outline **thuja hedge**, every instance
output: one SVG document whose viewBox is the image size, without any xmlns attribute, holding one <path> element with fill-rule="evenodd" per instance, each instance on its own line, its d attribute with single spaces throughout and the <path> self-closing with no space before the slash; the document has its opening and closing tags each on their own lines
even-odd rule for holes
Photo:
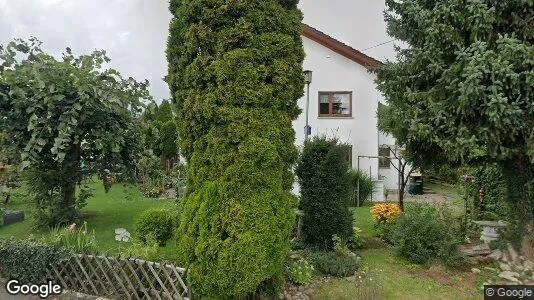
<svg viewBox="0 0 534 300">
<path fill-rule="evenodd" d="M 348 171 L 349 167 L 344 147 L 335 139 L 331 139 L 324 137 L 317 137 L 305 143 L 296 171 L 299 180 L 301 197 L 299 205 L 304 212 L 303 221 L 303 230 L 306 243 L 312 245 L 331 250 L 333 246 L 332 238 L 334 234 L 346 239 L 352 235 L 352 216 L 348 208 L 350 193 L 350 179 Z"/>
<path fill-rule="evenodd" d="M 69 251 L 58 246 L 52 245 L 39 241 L 34 240 L 30 238 L 25 240 L 5 239 L 0 239 L 0 277 L 7 279 L 16 279 L 23 283 L 32 283 L 36 284 L 41 283 L 46 279 L 47 271 L 51 264 L 59 263 L 62 259 L 67 259 L 71 254 Z"/>
<path fill-rule="evenodd" d="M 181 223 L 177 235 L 179 257 L 183 264 L 190 265 L 190 277 L 195 295 L 217 298 L 243 297 L 257 291 L 258 286 L 267 287 L 269 281 L 279 277 L 288 251 L 296 200 L 290 193 L 293 181 L 291 170 L 298 154 L 294 144 L 295 135 L 291 124 L 300 112 L 296 103 L 303 93 L 302 65 L 304 54 L 300 36 L 302 15 L 295 5 L 297 1 L 269 0 L 226 1 L 174 0 L 169 5 L 174 17 L 171 25 L 167 52 L 169 67 L 168 81 L 178 113 L 181 150 L 188 162 L 188 182 Z"/>
</svg>

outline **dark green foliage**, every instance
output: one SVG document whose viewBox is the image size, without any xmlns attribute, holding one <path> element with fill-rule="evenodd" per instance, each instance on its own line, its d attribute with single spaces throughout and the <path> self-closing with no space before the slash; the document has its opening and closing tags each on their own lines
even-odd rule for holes
<svg viewBox="0 0 534 300">
<path fill-rule="evenodd" d="M 69 48 L 60 60 L 41 51 L 39 40 L 31 39 L 27 42 L 17 40 L 0 49 L 0 128 L 5 133 L 7 139 L 13 142 L 9 145 L 20 153 L 22 168 L 29 169 L 33 173 L 31 185 L 41 224 L 52 225 L 69 224 L 77 218 L 81 202 L 76 193 L 76 185 L 86 176 L 100 172 L 104 168 L 110 168 L 119 163 L 133 168 L 131 161 L 135 156 L 139 144 L 137 130 L 134 121 L 142 105 L 141 100 L 148 98 L 147 82 L 140 83 L 131 78 L 123 79 L 117 71 L 104 68 L 109 60 L 104 51 L 96 51 L 89 55 L 74 57 Z M 83 157 L 90 168 L 84 174 L 80 168 Z"/>
<path fill-rule="evenodd" d="M 271 0 L 230 1 L 222 2 L 195 0 L 172 0 L 169 5 L 174 17 L 171 24 L 167 53 L 169 64 L 168 81 L 177 111 L 181 150 L 187 161 L 187 195 L 183 202 L 183 218 L 177 236 L 179 257 L 184 265 L 190 265 L 190 278 L 195 292 L 199 297 L 228 298 L 243 297 L 256 291 L 259 285 L 280 274 L 289 248 L 289 239 L 295 216 L 296 201 L 290 192 L 293 181 L 291 169 L 298 155 L 294 142 L 295 134 L 292 128 L 292 122 L 300 112 L 296 103 L 303 93 L 302 65 L 304 54 L 300 35 L 302 15 L 294 3 Z"/>
<path fill-rule="evenodd" d="M 143 152 L 137 162 L 137 166 L 138 180 L 140 190 L 145 196 L 150 197 L 157 197 L 160 195 L 152 193 L 155 190 L 162 190 L 165 183 L 165 171 L 162 165 L 161 159 L 157 156 L 150 150 Z"/>
<path fill-rule="evenodd" d="M 316 137 L 305 143 L 296 171 L 299 180 L 301 197 L 299 205 L 304 212 L 303 221 L 303 230 L 306 244 L 315 245 L 325 249 L 332 249 L 333 245 L 332 240 L 333 235 L 337 235 L 344 240 L 352 236 L 352 215 L 348 208 L 350 187 L 348 167 L 343 146 L 335 139 L 329 139 L 325 137 Z"/>
<path fill-rule="evenodd" d="M 444 164 L 442 165 L 438 165 L 432 166 L 424 171 L 424 177 L 431 179 L 436 179 L 442 182 L 445 182 L 451 184 L 456 184 L 460 182 L 460 178 L 459 176 L 458 169 L 453 167 L 448 164 Z"/>
<path fill-rule="evenodd" d="M 412 263 L 425 264 L 431 260 L 436 260 L 441 262 L 447 266 L 457 266 L 461 261 L 461 257 L 458 249 L 463 237 L 460 233 L 459 223 L 457 228 L 451 217 L 444 212 L 439 212 L 434 206 L 426 205 L 414 205 L 408 207 L 405 213 L 395 220 L 391 237 L 392 242 L 398 255 L 405 258 Z"/>
<path fill-rule="evenodd" d="M 324 275 L 328 275 L 336 277 L 345 277 L 352 276 L 359 269 L 360 265 L 358 258 L 354 255 L 346 255 L 333 251 L 328 252 L 312 252 L 309 256 L 314 266 L 317 271 Z"/>
<path fill-rule="evenodd" d="M 527 186 L 534 172 L 534 52 L 532 22 L 534 11 L 534 1 L 509 1 L 487 0 L 471 1 L 455 0 L 449 1 L 423 0 L 403 1 L 387 0 L 386 22 L 391 36 L 408 44 L 398 51 L 398 61 L 385 64 L 378 72 L 378 88 L 385 96 L 389 105 L 388 116 L 390 123 L 397 124 L 396 129 L 391 131 L 394 137 L 406 144 L 406 149 L 430 159 L 442 156 L 453 162 L 460 162 L 472 164 L 483 162 L 496 162 L 505 167 L 508 193 L 521 220 L 532 219 L 533 210 Z"/>
<path fill-rule="evenodd" d="M 70 253 L 62 248 L 30 239 L 20 240 L 9 239 L 11 240 L 0 239 L 0 273 L 1 277 L 8 279 L 14 278 L 23 283 L 32 283 L 37 284 L 45 281 L 50 264 L 55 264 L 69 257 Z"/>
<path fill-rule="evenodd" d="M 145 150 L 151 150 L 156 155 L 164 159 L 173 159 L 179 155 L 178 138 L 178 132 L 176 114 L 172 104 L 165 100 L 158 106 L 154 101 L 148 105 L 141 118 L 141 124 L 143 136 L 143 146 Z"/>
<path fill-rule="evenodd" d="M 506 220 L 510 218 L 512 211 L 507 200 L 507 192 L 506 183 L 502 169 L 497 165 L 487 165 L 471 169 L 474 180 L 466 184 L 466 188 L 467 196 L 472 204 L 472 217 L 476 220 Z M 482 189 L 485 195 L 481 200 L 480 196 L 480 192 Z"/>
<path fill-rule="evenodd" d="M 149 239 L 153 237 L 160 246 L 165 246 L 167 242 L 173 235 L 175 228 L 176 220 L 174 220 L 175 215 L 163 209 L 149 209 L 141 214 L 136 220 L 133 231 L 134 237 L 146 244 Z"/>
<path fill-rule="evenodd" d="M 173 120 L 165 122 L 161 125 L 160 134 L 160 138 L 161 156 L 165 158 L 173 158 L 179 156 L 178 139 L 178 134 L 176 122 Z"/>
<path fill-rule="evenodd" d="M 360 207 L 364 205 L 365 201 L 370 197 L 373 192 L 374 188 L 374 184 L 370 176 L 360 170 L 354 170 L 349 170 L 350 184 L 350 205 L 354 207 L 358 206 L 358 202 Z M 357 192 L 359 187 L 359 193 Z M 359 196 L 359 201 L 357 200 Z"/>
</svg>

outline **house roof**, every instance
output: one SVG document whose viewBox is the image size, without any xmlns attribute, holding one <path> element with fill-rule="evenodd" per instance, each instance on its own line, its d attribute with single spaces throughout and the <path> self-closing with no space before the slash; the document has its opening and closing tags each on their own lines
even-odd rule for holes
<svg viewBox="0 0 534 300">
<path fill-rule="evenodd" d="M 303 24 L 303 36 L 314 41 L 331 50 L 361 65 L 367 68 L 376 68 L 383 64 L 382 62 L 367 55 L 332 37 L 308 25 Z"/>
</svg>

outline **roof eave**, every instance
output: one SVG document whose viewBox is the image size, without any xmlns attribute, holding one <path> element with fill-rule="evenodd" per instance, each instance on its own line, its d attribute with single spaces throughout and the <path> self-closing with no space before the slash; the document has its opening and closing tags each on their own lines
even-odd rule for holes
<svg viewBox="0 0 534 300">
<path fill-rule="evenodd" d="M 384 63 L 367 55 L 359 51 L 324 33 L 308 25 L 303 24 L 303 36 L 318 43 L 327 48 L 357 63 L 369 69 L 379 68 Z"/>
</svg>

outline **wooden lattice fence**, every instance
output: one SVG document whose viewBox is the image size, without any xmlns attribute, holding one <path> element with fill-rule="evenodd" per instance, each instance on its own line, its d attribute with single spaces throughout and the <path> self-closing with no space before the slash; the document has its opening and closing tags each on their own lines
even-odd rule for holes
<svg viewBox="0 0 534 300">
<path fill-rule="evenodd" d="M 51 266 L 48 272 L 49 279 L 61 284 L 64 289 L 87 294 L 115 299 L 191 299 L 190 290 L 185 281 L 187 271 L 172 264 L 163 264 L 130 258 L 120 258 L 77 254 L 59 264 Z"/>
</svg>

